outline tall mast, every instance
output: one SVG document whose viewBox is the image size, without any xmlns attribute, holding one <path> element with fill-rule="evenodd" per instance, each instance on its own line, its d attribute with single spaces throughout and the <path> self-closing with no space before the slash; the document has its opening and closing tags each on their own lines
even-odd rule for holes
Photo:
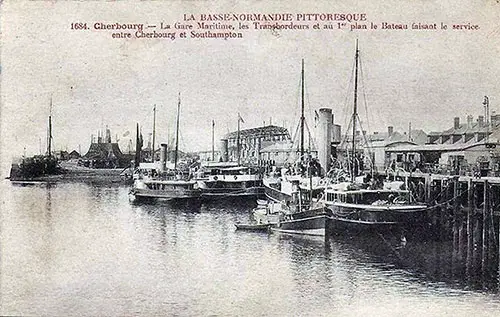
<svg viewBox="0 0 500 317">
<path fill-rule="evenodd" d="M 137 122 L 136 127 L 136 147 L 135 152 L 134 167 L 138 167 L 140 163 L 141 151 L 142 147 L 140 134 L 139 125 Z"/>
<path fill-rule="evenodd" d="M 180 103 L 181 105 L 180 97 L 180 93 L 179 91 L 178 106 L 177 112 L 176 127 L 176 141 L 175 145 L 174 164 L 174 169 L 177 169 L 178 153 L 179 134 L 179 126 L 180 108 Z"/>
<path fill-rule="evenodd" d="M 358 114 L 357 113 L 357 100 L 358 78 L 358 65 L 359 53 L 358 46 L 358 42 L 356 39 L 355 67 L 355 72 L 354 95 L 354 106 L 352 120 L 353 121 L 352 140 L 353 145 L 352 146 L 352 168 L 351 181 L 354 181 L 355 175 L 355 171 L 356 169 L 355 164 L 356 142 L 355 144 L 356 126 L 356 122 Z"/>
<path fill-rule="evenodd" d="M 303 160 L 304 150 L 304 126 L 305 122 L 304 111 L 304 59 L 302 59 L 301 83 L 301 108 L 300 129 L 300 149 L 301 161 Z"/>
<path fill-rule="evenodd" d="M 153 128 L 152 141 L 151 158 L 151 162 L 154 162 L 155 160 L 154 156 L 155 154 L 155 130 L 156 112 L 156 105 L 154 105 L 153 112 Z"/>
<path fill-rule="evenodd" d="M 215 122 L 216 121 L 212 120 L 212 161 L 215 161 L 215 153 L 214 136 Z"/>
<path fill-rule="evenodd" d="M 50 102 L 49 114 L 48 123 L 48 147 L 47 149 L 49 158 L 51 157 L 52 139 L 52 124 L 51 120 L 52 108 L 52 97 L 51 95 Z"/>
<path fill-rule="evenodd" d="M 237 132 L 237 162 L 239 166 L 240 164 L 240 123 L 241 117 L 239 113 L 238 114 Z"/>
</svg>

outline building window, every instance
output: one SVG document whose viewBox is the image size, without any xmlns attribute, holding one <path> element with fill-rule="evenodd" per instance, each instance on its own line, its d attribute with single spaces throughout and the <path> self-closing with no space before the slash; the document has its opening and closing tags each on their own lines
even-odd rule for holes
<svg viewBox="0 0 500 317">
<path fill-rule="evenodd" d="M 398 162 L 402 162 L 403 160 L 403 154 L 397 154 L 397 158 L 396 161 Z"/>
</svg>

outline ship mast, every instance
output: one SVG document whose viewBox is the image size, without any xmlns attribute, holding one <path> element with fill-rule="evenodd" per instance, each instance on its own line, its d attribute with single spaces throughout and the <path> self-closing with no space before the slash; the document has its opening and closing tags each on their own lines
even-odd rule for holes
<svg viewBox="0 0 500 317">
<path fill-rule="evenodd" d="M 136 127 L 136 142 L 135 157 L 134 164 L 136 168 L 139 167 L 140 162 L 142 145 L 141 143 L 141 139 L 139 127 L 139 125 L 137 122 Z"/>
<path fill-rule="evenodd" d="M 241 117 L 239 113 L 238 114 L 237 132 L 237 161 L 238 167 L 240 164 L 240 123 Z"/>
<path fill-rule="evenodd" d="M 215 122 L 216 121 L 212 120 L 212 161 L 215 161 L 215 151 L 214 138 Z"/>
<path fill-rule="evenodd" d="M 179 126 L 180 108 L 180 103 L 181 105 L 180 97 L 180 93 L 179 91 L 178 106 L 177 112 L 176 127 L 176 141 L 175 145 L 174 164 L 174 170 L 176 170 L 177 169 L 178 153 L 179 133 Z"/>
<path fill-rule="evenodd" d="M 301 83 L 301 108 L 300 129 L 300 149 L 301 161 L 303 160 L 304 150 L 304 127 L 305 123 L 304 110 L 304 59 L 302 59 Z"/>
<path fill-rule="evenodd" d="M 151 162 L 154 162 L 155 160 L 155 130 L 156 112 L 156 105 L 154 105 L 153 112 L 153 126 L 152 141 L 151 158 Z"/>
<path fill-rule="evenodd" d="M 357 111 L 357 101 L 358 79 L 358 65 L 359 53 L 358 46 L 358 42 L 356 39 L 355 67 L 355 71 L 354 94 L 354 103 L 352 119 L 353 124 L 352 135 L 352 167 L 351 180 L 353 183 L 355 178 L 356 164 L 356 156 L 355 158 L 356 150 L 356 145 L 355 141 L 356 131 L 356 121 L 358 116 Z"/>
<path fill-rule="evenodd" d="M 48 122 L 48 147 L 47 149 L 49 158 L 51 157 L 52 139 L 52 123 L 51 119 L 52 111 L 52 97 L 51 95 L 50 104 Z"/>
</svg>

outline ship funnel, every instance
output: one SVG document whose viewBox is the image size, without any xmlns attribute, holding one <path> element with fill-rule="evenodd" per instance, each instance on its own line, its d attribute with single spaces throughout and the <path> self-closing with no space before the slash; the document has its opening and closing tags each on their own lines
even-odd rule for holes
<svg viewBox="0 0 500 317">
<path fill-rule="evenodd" d="M 160 157 L 160 171 L 163 172 L 166 170 L 167 152 L 167 148 L 168 148 L 167 144 L 163 143 L 161 144 Z"/>
<path fill-rule="evenodd" d="M 327 173 L 330 167 L 331 161 L 331 151 L 332 133 L 333 117 L 332 113 L 332 109 L 328 108 L 320 108 L 319 111 L 318 138 L 318 158 L 322 169 L 322 173 L 325 174 Z"/>
<path fill-rule="evenodd" d="M 228 139 L 221 139 L 219 144 L 220 148 L 220 152 L 221 158 L 223 162 L 227 162 L 228 160 Z"/>
</svg>

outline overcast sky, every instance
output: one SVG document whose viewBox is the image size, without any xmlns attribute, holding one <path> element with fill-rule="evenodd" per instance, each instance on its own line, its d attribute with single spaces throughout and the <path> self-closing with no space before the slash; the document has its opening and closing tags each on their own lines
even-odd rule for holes
<svg viewBox="0 0 500 317">
<path fill-rule="evenodd" d="M 212 1 L 128 1 L 120 2 L 40 1 L 32 3 L 21 1 L 8 1 L 2 5 L 1 108 L 2 166 L 8 166 L 13 156 L 38 153 L 40 141 L 45 149 L 50 98 L 53 103 L 53 135 L 56 149 L 87 151 L 91 135 L 107 125 L 120 139 L 120 146 L 124 152 L 129 138 L 135 139 L 135 124 L 140 122 L 145 138 L 152 128 L 152 108 L 157 105 L 157 141 L 167 141 L 167 130 L 173 132 L 178 93 L 181 92 L 181 145 L 184 150 L 207 150 L 211 148 L 211 120 L 216 120 L 216 138 L 236 129 L 238 111 L 245 121 L 243 129 L 270 123 L 294 128 L 299 116 L 301 59 L 305 58 L 306 108 L 310 126 L 315 108 L 331 107 L 337 124 L 346 124 L 346 107 L 352 106 L 351 80 L 355 43 L 358 38 L 361 52 L 363 88 L 360 92 L 362 119 L 369 132 L 386 130 L 390 124 L 400 131 L 406 131 L 409 123 L 428 132 L 450 128 L 454 116 L 479 115 L 483 113 L 483 95 L 489 95 L 492 110 L 499 111 L 500 53 L 500 4 L 495 1 L 475 1 L 476 5 L 438 1 L 384 1 L 371 4 L 360 1 L 348 5 L 345 1 L 255 1 L 245 6 L 234 2 Z M 111 32 L 93 30 L 94 22 L 167 24 L 182 20 L 183 14 L 220 13 L 367 13 L 367 23 L 436 23 L 444 22 L 450 26 L 447 31 L 411 30 L 319 30 L 245 31 L 243 39 L 111 39 Z M 451 30 L 451 24 L 479 24 L 479 31 Z M 90 29 L 85 31 L 70 30 L 71 22 L 86 22 Z"/>
</svg>

